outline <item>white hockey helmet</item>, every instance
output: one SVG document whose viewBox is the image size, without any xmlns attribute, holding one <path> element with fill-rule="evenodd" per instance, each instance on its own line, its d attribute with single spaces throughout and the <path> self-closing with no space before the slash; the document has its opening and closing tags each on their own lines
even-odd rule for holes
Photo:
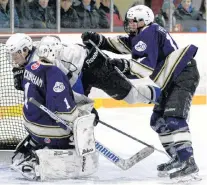
<svg viewBox="0 0 207 185">
<path fill-rule="evenodd" d="M 62 44 L 59 38 L 58 38 L 54 36 L 46 36 L 42 38 L 38 46 L 37 51 L 37 55 L 41 58 L 39 59 L 43 59 L 50 63 L 54 63 L 53 64 L 58 60 L 60 59 L 60 56 L 62 48 Z"/>
<path fill-rule="evenodd" d="M 29 54 L 29 51 L 31 51 L 33 46 L 33 43 L 31 37 L 23 33 L 17 33 L 15 34 L 14 34 L 7 40 L 6 45 L 6 49 L 8 54 L 7 56 L 9 61 L 11 61 L 12 66 L 21 66 L 25 64 L 23 63 L 27 62 L 26 59 L 26 58 Z"/>
<path fill-rule="evenodd" d="M 125 20 L 124 24 L 125 30 L 126 32 L 130 32 L 129 28 L 128 27 L 128 21 L 130 20 L 134 20 L 136 22 L 144 21 L 144 22 L 146 26 L 150 24 L 151 23 L 153 23 L 154 19 L 154 14 L 152 10 L 147 6 L 143 5 L 137 5 L 135 6 L 130 8 L 127 12 L 126 17 L 125 15 Z"/>
<path fill-rule="evenodd" d="M 23 33 L 18 33 L 14 34 L 7 40 L 6 45 L 7 52 L 11 54 L 14 53 L 19 52 L 23 53 L 25 48 L 29 48 L 27 49 L 32 50 L 33 43 L 31 37 Z"/>
</svg>

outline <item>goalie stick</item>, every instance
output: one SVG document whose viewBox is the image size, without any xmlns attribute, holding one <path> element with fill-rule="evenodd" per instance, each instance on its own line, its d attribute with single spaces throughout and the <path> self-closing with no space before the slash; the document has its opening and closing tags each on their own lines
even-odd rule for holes
<svg viewBox="0 0 207 185">
<path fill-rule="evenodd" d="M 129 79 L 120 71 L 118 67 L 114 66 L 114 68 L 120 76 L 126 80 L 131 86 L 137 90 L 139 94 L 149 101 L 150 103 L 154 103 L 155 105 L 159 105 L 159 103 L 155 101 L 150 99 L 144 95 L 139 92 L 137 88 L 133 85 Z M 95 47 L 96 50 L 107 60 L 108 60 L 108 56 L 105 55 L 98 47 L 93 41 L 89 39 L 89 41 L 88 41 L 91 45 Z"/>
<path fill-rule="evenodd" d="M 154 152 L 154 148 L 150 147 L 146 147 L 141 150 L 134 155 L 128 159 L 124 159 L 120 157 L 113 152 L 98 141 L 96 140 L 95 144 L 96 150 L 100 152 L 104 157 L 110 161 L 123 170 L 126 170 L 130 168 L 140 161 L 142 160 Z M 36 106 L 46 113 L 52 118 L 58 122 L 56 123 L 60 125 L 59 126 L 65 130 L 69 130 L 72 131 L 72 127 L 71 126 L 67 124 L 67 122 L 62 119 L 55 114 L 44 106 L 38 102 L 33 98 L 29 98 L 29 102 L 33 103 Z"/>
</svg>

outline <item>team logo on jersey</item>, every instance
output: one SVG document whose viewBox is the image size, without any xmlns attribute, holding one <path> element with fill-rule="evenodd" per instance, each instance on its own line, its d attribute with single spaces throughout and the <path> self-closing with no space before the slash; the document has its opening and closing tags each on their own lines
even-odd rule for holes
<svg viewBox="0 0 207 185">
<path fill-rule="evenodd" d="M 53 88 L 53 91 L 58 93 L 63 91 L 65 88 L 64 84 L 61 82 L 56 82 Z"/>
<path fill-rule="evenodd" d="M 50 143 L 51 142 L 50 138 L 45 138 L 44 141 L 46 143 Z"/>
<path fill-rule="evenodd" d="M 39 68 L 40 64 L 41 63 L 37 62 L 33 64 L 32 63 L 31 68 L 33 70 L 37 70 L 35 69 Z"/>
<path fill-rule="evenodd" d="M 146 50 L 147 46 L 143 41 L 139 41 L 135 46 L 135 49 L 140 52 Z"/>
</svg>

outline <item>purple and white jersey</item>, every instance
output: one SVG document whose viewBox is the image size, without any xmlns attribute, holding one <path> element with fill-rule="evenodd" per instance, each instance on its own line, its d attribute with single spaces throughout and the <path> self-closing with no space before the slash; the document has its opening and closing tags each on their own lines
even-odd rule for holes
<svg viewBox="0 0 207 185">
<path fill-rule="evenodd" d="M 58 67 L 38 61 L 36 62 L 32 62 L 26 65 L 22 84 L 24 91 L 24 100 L 23 113 L 25 121 L 24 125 L 26 129 L 32 136 L 35 140 L 42 144 L 46 144 L 55 148 L 58 146 L 65 147 L 67 148 L 68 142 L 69 132 L 62 129 L 51 117 L 34 105 L 28 101 L 30 97 L 32 97 L 53 112 L 62 114 L 67 115 L 71 115 L 76 108 L 72 91 L 67 77 Z"/>
</svg>

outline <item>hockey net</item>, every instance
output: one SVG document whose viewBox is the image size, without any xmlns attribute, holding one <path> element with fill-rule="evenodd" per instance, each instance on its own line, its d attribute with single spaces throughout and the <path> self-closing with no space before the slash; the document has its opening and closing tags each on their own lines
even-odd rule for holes
<svg viewBox="0 0 207 185">
<path fill-rule="evenodd" d="M 17 91 L 14 87 L 13 82 L 12 69 L 11 62 L 7 55 L 5 45 L 0 43 L 0 98 L 0 149 L 14 149 L 19 142 L 25 137 L 27 133 L 23 125 L 22 112 L 23 96 L 23 92 L 21 91 Z"/>
</svg>

